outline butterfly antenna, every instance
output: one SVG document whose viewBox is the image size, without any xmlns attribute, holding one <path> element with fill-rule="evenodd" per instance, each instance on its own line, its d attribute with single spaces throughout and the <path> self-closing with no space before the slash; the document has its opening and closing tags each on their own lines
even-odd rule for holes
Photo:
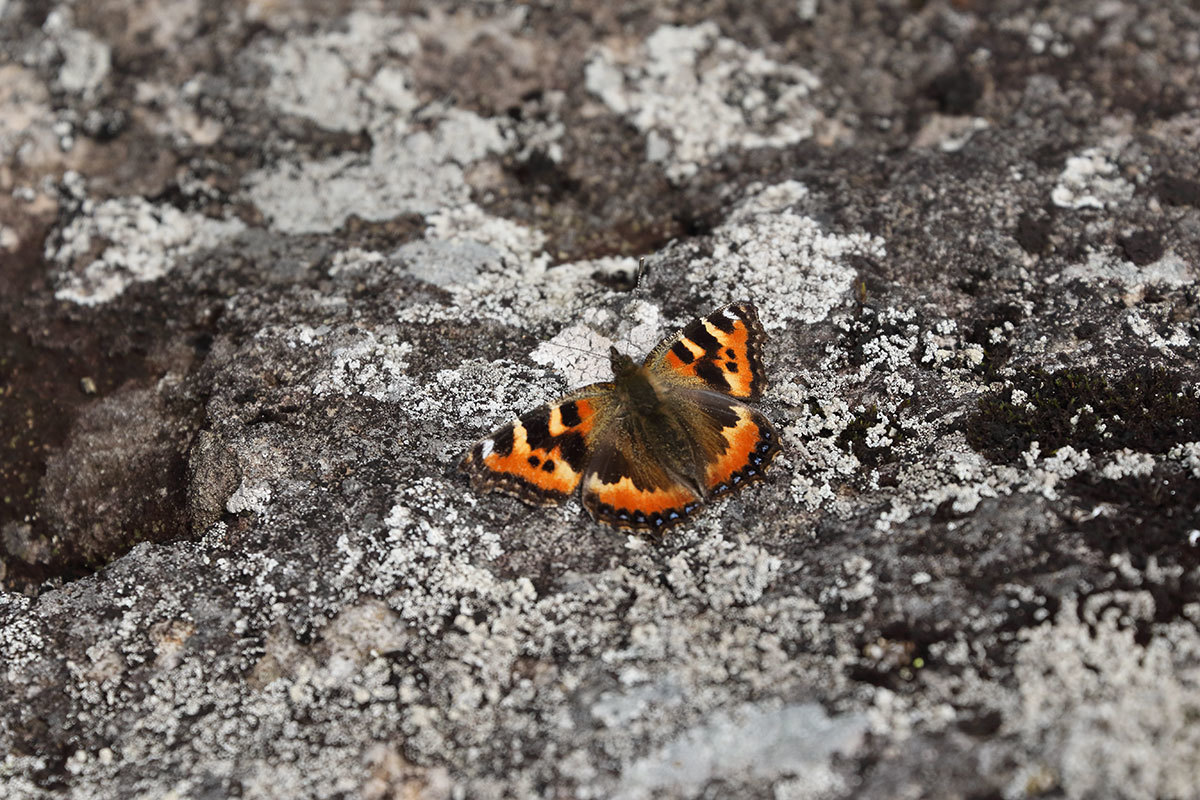
<svg viewBox="0 0 1200 800">
<path fill-rule="evenodd" d="M 634 303 L 643 299 L 645 292 L 641 291 L 643 286 L 642 281 L 647 273 L 646 256 L 638 258 L 638 266 L 633 279 L 633 284 L 627 295 L 621 314 L 623 318 L 629 319 L 633 316 L 632 309 Z M 620 350 L 627 355 L 631 355 L 636 358 L 639 354 L 635 352 L 635 345 L 628 332 L 620 339 Z"/>
</svg>

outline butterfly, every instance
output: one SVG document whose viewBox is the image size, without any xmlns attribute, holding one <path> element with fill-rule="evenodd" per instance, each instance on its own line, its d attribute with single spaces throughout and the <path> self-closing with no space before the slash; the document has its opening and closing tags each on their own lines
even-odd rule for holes
<svg viewBox="0 0 1200 800">
<path fill-rule="evenodd" d="M 613 346 L 609 354 L 614 380 L 588 385 L 552 403 L 536 408 L 477 443 L 464 455 L 459 466 L 477 491 L 502 491 L 533 505 L 557 505 L 580 487 L 582 503 L 593 519 L 625 530 L 660 531 L 682 522 L 711 500 L 763 479 L 765 470 L 780 449 L 778 436 L 768 418 L 742 401 L 760 399 L 766 384 L 761 354 L 766 337 L 754 306 L 746 301 L 733 303 L 695 320 L 653 349 L 640 366 Z"/>
</svg>

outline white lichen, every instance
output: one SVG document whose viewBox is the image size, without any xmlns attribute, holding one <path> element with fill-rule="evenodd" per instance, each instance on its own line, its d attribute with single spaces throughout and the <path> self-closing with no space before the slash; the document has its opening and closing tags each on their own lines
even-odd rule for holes
<svg viewBox="0 0 1200 800">
<path fill-rule="evenodd" d="M 60 266 L 56 298 L 84 305 L 99 305 L 110 301 L 124 292 L 134 283 L 155 280 L 164 276 L 190 255 L 218 245 L 244 230 L 245 225 L 236 219 L 218 220 L 198 214 L 184 212 L 165 204 L 155 205 L 138 196 L 95 203 L 85 199 L 78 214 L 61 231 L 58 237 L 47 241 L 46 258 Z M 81 265 L 81 260 L 98 250 L 95 259 Z"/>
<path fill-rule="evenodd" d="M 1078 155 L 1069 157 L 1051 194 L 1052 201 L 1059 207 L 1074 209 L 1111 209 L 1126 202 L 1133 196 L 1134 186 L 1122 177 L 1117 164 L 1112 162 L 1108 148 L 1088 148 Z"/>
<path fill-rule="evenodd" d="M 626 52 L 599 45 L 586 66 L 585 77 L 587 88 L 646 135 L 648 160 L 661 162 L 672 180 L 685 180 L 727 149 L 792 145 L 810 137 L 821 115 L 809 98 L 821 84 L 814 74 L 801 67 L 773 61 L 759 50 L 752 50 L 731 39 L 720 36 L 716 23 L 706 22 L 693 27 L 661 26 L 640 46 Z"/>
</svg>

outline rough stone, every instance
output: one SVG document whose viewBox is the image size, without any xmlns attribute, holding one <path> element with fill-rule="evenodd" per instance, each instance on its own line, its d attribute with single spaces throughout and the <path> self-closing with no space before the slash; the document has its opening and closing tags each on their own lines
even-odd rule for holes
<svg viewBox="0 0 1200 800">
<path fill-rule="evenodd" d="M 702 3 L 528 4 L 228 3 L 0 2 L 0 795 L 7 798 L 773 798 L 1193 798 L 1200 779 L 1200 16 L 1186 0 Z M 698 315 L 742 298 L 756 303 L 768 334 L 766 412 L 784 446 L 765 482 L 720 501 L 663 538 L 627 535 L 592 524 L 576 499 L 546 509 L 472 491 L 455 465 L 465 449 L 509 418 L 605 373 L 609 344 L 637 354 Z"/>
</svg>

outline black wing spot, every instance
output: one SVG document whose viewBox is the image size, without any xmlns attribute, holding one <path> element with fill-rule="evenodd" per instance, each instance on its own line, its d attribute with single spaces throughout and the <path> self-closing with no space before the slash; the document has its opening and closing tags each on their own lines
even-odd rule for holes
<svg viewBox="0 0 1200 800">
<path fill-rule="evenodd" d="M 729 361 L 725 363 L 726 369 L 731 373 L 738 373 L 738 364 L 734 361 Z"/>
<path fill-rule="evenodd" d="M 723 332 L 730 333 L 735 329 L 735 321 L 726 316 L 725 311 L 723 310 L 712 314 L 708 317 L 707 321 Z"/>
<path fill-rule="evenodd" d="M 681 341 L 677 341 L 672 345 L 671 350 L 683 364 L 689 364 L 693 362 L 695 357 L 691 350 Z"/>
<path fill-rule="evenodd" d="M 560 412 L 563 425 L 569 428 L 573 428 L 582 424 L 582 419 L 578 412 L 578 405 L 574 400 L 560 405 Z"/>
<path fill-rule="evenodd" d="M 540 407 L 522 417 L 520 421 L 525 429 L 527 443 L 531 449 L 549 451 L 552 447 L 552 438 L 549 427 L 549 407 Z"/>
<path fill-rule="evenodd" d="M 736 355 L 735 351 L 731 348 L 726 348 L 725 353 L 728 359 L 735 359 Z"/>
<path fill-rule="evenodd" d="M 537 456 L 531 455 L 527 459 L 527 460 L 531 467 L 537 468 L 541 462 Z"/>
<path fill-rule="evenodd" d="M 712 388 L 725 392 L 729 392 L 731 388 L 721 368 L 709 361 L 704 361 L 697 364 L 695 368 L 695 374 Z"/>
<path fill-rule="evenodd" d="M 493 452 L 502 458 L 511 455 L 514 445 L 514 435 L 513 428 L 510 426 L 499 432 L 492 437 L 493 447 Z"/>
<path fill-rule="evenodd" d="M 706 353 L 711 354 L 718 352 L 720 348 L 720 343 L 707 329 L 702 321 L 696 320 L 684 329 L 684 336 L 702 348 Z"/>
<path fill-rule="evenodd" d="M 578 473 L 582 471 L 587 455 L 587 447 L 584 437 L 577 432 L 568 432 L 558 438 L 558 448 L 559 456 L 564 459 L 573 471 Z"/>
<path fill-rule="evenodd" d="M 553 473 L 555 471 L 556 465 L 554 461 L 548 458 L 541 466 L 542 471 L 549 473 Z"/>
<path fill-rule="evenodd" d="M 588 447 L 587 443 L 580 434 L 573 432 L 563 434 L 558 440 L 558 456 L 563 459 L 570 468 L 578 473 L 583 472 L 583 462 L 588 460 Z"/>
</svg>

